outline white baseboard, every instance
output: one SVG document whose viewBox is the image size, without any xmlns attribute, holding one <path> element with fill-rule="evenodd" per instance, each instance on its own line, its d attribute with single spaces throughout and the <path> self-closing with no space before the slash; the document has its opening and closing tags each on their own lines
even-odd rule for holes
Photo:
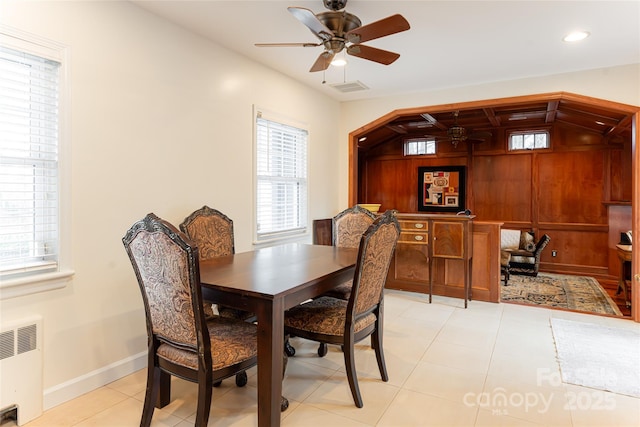
<svg viewBox="0 0 640 427">
<path fill-rule="evenodd" d="M 145 351 L 129 357 L 68 381 L 44 390 L 43 403 L 43 409 L 47 410 L 112 382 L 146 367 L 147 363 L 147 352 Z"/>
</svg>

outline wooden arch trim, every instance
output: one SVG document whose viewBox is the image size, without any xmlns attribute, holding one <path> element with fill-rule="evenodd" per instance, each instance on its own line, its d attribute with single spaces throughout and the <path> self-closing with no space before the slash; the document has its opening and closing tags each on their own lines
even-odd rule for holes
<svg viewBox="0 0 640 427">
<path fill-rule="evenodd" d="M 537 102 L 570 101 L 619 111 L 630 115 L 632 123 L 632 231 L 635 236 L 640 236 L 640 151 L 637 146 L 640 141 L 640 107 L 592 97 L 566 92 L 553 92 L 547 93 L 473 101 L 407 108 L 395 110 L 349 133 L 349 178 L 348 201 L 350 207 L 357 203 L 358 167 L 358 139 L 372 130 L 385 125 L 403 116 L 479 108 L 490 110 L 492 108 Z M 640 322 L 640 252 L 639 245 L 634 245 L 632 257 L 632 309 L 631 316 L 634 321 Z"/>
</svg>

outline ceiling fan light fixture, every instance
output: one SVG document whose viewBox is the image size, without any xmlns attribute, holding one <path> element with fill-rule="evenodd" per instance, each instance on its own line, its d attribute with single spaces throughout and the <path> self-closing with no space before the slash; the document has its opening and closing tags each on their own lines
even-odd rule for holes
<svg viewBox="0 0 640 427">
<path fill-rule="evenodd" d="M 453 126 L 446 131 L 448 135 L 452 140 L 456 140 L 460 141 L 465 139 L 465 133 L 466 133 L 464 128 L 460 126 Z"/>
<path fill-rule="evenodd" d="M 341 67 L 346 66 L 347 62 L 347 60 L 343 57 L 333 57 L 335 58 L 331 61 L 331 65 L 338 67 Z"/>
<path fill-rule="evenodd" d="M 583 40 L 590 36 L 590 33 L 585 31 L 573 31 L 565 36 L 562 41 L 569 42 L 575 42 Z"/>
<path fill-rule="evenodd" d="M 410 25 L 406 19 L 398 13 L 362 26 L 361 20 L 355 15 L 343 10 L 346 6 L 348 0 L 324 0 L 324 5 L 329 11 L 318 13 L 306 8 L 293 6 L 286 8 L 294 17 L 304 25 L 319 39 L 319 43 L 255 43 L 259 47 L 295 46 L 302 47 L 310 47 L 323 46 L 324 50 L 309 70 L 311 72 L 326 71 L 330 65 L 345 66 L 346 62 L 332 62 L 333 57 L 346 49 L 346 54 L 384 65 L 389 65 L 399 58 L 400 54 L 382 49 L 375 48 L 361 43 L 398 33 L 410 29 Z"/>
</svg>

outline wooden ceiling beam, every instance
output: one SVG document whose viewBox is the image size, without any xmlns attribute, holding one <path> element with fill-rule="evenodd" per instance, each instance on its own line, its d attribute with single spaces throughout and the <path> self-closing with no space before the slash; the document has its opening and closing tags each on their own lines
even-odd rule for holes
<svg viewBox="0 0 640 427">
<path fill-rule="evenodd" d="M 493 127 L 498 127 L 501 125 L 501 121 L 499 117 L 496 116 L 494 108 L 483 108 L 483 111 L 489 121 Z"/>
<path fill-rule="evenodd" d="M 447 131 L 445 130 L 447 130 L 447 126 L 446 126 L 440 122 L 433 116 L 432 115 L 427 113 L 424 113 L 420 115 L 429 123 L 433 126 L 441 130 Z"/>
<path fill-rule="evenodd" d="M 547 111 L 545 119 L 545 123 L 552 123 L 555 121 L 559 104 L 559 101 L 549 101 L 547 105 Z"/>
<path fill-rule="evenodd" d="M 618 135 L 626 131 L 631 131 L 632 115 L 627 115 L 608 131 L 605 134 L 605 136 L 609 137 Z"/>
</svg>

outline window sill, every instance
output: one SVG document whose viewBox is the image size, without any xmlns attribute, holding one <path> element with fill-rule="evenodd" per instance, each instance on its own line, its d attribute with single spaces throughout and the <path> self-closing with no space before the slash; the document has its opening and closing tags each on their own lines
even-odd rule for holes
<svg viewBox="0 0 640 427">
<path fill-rule="evenodd" d="M 3 280 L 0 284 L 0 300 L 4 300 L 28 295 L 58 289 L 64 288 L 75 272 L 72 270 L 66 270 L 57 272 L 35 275 L 18 279 Z"/>
</svg>

